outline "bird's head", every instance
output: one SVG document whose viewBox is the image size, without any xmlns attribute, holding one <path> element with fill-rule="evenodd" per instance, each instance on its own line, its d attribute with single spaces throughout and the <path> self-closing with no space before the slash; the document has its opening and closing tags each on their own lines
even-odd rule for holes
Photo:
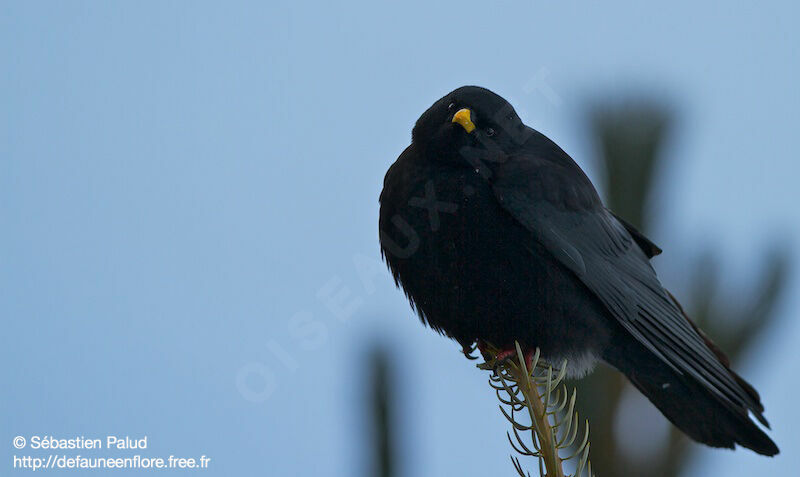
<svg viewBox="0 0 800 477">
<path fill-rule="evenodd" d="M 476 165 L 472 163 L 477 159 L 490 162 L 501 162 L 509 154 L 526 141 L 531 130 L 524 125 L 512 106 L 503 98 L 487 89 L 474 86 L 464 86 L 449 93 L 434 103 L 418 120 L 412 132 L 412 142 L 419 147 L 428 160 L 454 162 L 466 160 L 465 164 Z"/>
</svg>

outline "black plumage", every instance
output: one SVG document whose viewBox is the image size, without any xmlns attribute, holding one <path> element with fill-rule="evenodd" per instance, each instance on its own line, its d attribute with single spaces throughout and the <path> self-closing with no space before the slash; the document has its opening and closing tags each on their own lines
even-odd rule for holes
<svg viewBox="0 0 800 477">
<path fill-rule="evenodd" d="M 671 421 L 693 439 L 712 446 L 733 448 L 736 443 L 766 455 L 775 455 L 779 449 L 748 416 L 749 412 L 766 426 L 759 394 L 730 368 L 726 357 L 687 317 L 676 300 L 661 285 L 648 259 L 662 251 L 632 226 L 606 209 L 587 176 L 561 148 L 537 131 L 525 126 L 509 103 L 487 89 L 463 86 L 438 100 L 419 118 L 412 132 L 412 142 L 387 172 L 380 200 L 380 238 L 382 251 L 393 275 L 424 322 L 468 348 L 478 341 L 509 349 L 516 340 L 529 349 L 540 347 L 543 356 L 554 362 L 567 358 L 574 376 L 586 372 L 599 358 L 623 372 Z"/>
</svg>

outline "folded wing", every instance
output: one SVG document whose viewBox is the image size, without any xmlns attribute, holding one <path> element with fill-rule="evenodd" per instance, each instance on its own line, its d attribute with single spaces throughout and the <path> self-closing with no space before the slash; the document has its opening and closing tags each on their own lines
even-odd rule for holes
<svg viewBox="0 0 800 477">
<path fill-rule="evenodd" d="M 661 250 L 628 224 L 617 218 L 602 205 L 593 187 L 573 162 L 553 162 L 530 156 L 514 156 L 496 167 L 492 180 L 495 194 L 502 206 L 531 233 L 533 239 L 541 244 L 591 290 L 605 306 L 609 313 L 634 337 L 655 355 L 681 375 L 689 375 L 709 390 L 723 405 L 740 414 L 751 410 L 759 421 L 767 425 L 758 396 L 750 386 L 742 386 L 737 378 L 711 349 L 666 290 L 661 285 L 648 259 Z M 575 180 L 576 169 L 580 180 Z"/>
</svg>

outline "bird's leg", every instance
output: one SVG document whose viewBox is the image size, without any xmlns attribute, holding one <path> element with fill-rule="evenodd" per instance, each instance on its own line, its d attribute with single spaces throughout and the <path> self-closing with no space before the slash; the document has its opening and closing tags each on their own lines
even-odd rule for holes
<svg viewBox="0 0 800 477">
<path fill-rule="evenodd" d="M 517 356 L 516 347 L 512 347 L 499 350 L 497 354 L 493 356 L 488 350 L 489 346 L 485 341 L 479 339 L 476 346 L 483 356 L 486 361 L 488 362 L 493 359 L 498 365 Z M 533 349 L 523 347 L 523 354 L 528 371 L 531 371 L 533 357 L 534 353 Z"/>
<path fill-rule="evenodd" d="M 489 344 L 479 338 L 476 343 L 476 347 L 480 352 L 484 359 L 488 363 L 493 357 L 489 350 Z"/>
<path fill-rule="evenodd" d="M 502 363 L 508 360 L 513 360 L 517 355 L 516 347 L 515 348 L 502 350 L 498 353 L 496 357 L 497 363 Z M 523 348 L 523 354 L 525 361 L 526 368 L 530 374 L 532 371 L 532 365 L 534 350 L 528 349 Z"/>
</svg>

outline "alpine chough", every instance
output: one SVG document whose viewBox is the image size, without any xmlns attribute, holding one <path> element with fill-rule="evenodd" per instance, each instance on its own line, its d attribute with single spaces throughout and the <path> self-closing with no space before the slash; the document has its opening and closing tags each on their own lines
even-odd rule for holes
<svg viewBox="0 0 800 477">
<path fill-rule="evenodd" d="M 673 296 L 662 287 L 649 259 L 662 251 L 653 242 L 605 207 L 587 176 L 565 151 L 544 135 L 524 124 L 511 105 L 497 94 L 481 87 L 465 86 L 446 94 L 421 115 L 412 131 L 412 141 L 387 172 L 381 194 L 379 228 L 382 253 L 394 277 L 423 322 L 460 343 L 466 351 L 489 342 L 503 350 L 512 349 L 516 340 L 528 350 L 538 347 L 544 358 L 556 364 L 567 358 L 571 376 L 587 373 L 599 359 L 621 371 L 669 420 L 691 438 L 708 446 L 733 448 L 736 443 L 768 456 L 779 453 L 776 444 L 748 417 L 749 413 L 768 427 L 757 391 L 730 368 L 728 358 L 692 323 Z"/>
</svg>

